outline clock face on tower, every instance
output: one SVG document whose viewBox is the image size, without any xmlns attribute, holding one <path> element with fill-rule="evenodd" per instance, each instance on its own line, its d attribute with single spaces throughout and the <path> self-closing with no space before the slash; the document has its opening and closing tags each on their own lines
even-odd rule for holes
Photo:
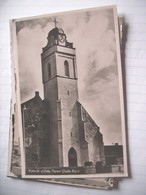
<svg viewBox="0 0 146 195">
<path fill-rule="evenodd" d="M 64 44 L 66 40 L 65 36 L 61 34 L 58 35 L 58 40 L 61 45 L 65 45 Z"/>
</svg>

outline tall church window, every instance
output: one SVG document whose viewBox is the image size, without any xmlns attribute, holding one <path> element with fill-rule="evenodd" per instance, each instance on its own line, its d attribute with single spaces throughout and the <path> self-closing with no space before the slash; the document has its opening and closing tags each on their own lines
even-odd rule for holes
<svg viewBox="0 0 146 195">
<path fill-rule="evenodd" d="M 64 66 L 65 76 L 69 77 L 69 64 L 67 60 L 64 61 Z"/>
<path fill-rule="evenodd" d="M 69 166 L 72 167 L 73 166 L 77 166 L 77 154 L 76 150 L 72 147 L 71 147 L 68 153 Z"/>
<path fill-rule="evenodd" d="M 48 63 L 48 77 L 50 80 L 51 76 L 51 65 L 52 64 Z"/>
</svg>

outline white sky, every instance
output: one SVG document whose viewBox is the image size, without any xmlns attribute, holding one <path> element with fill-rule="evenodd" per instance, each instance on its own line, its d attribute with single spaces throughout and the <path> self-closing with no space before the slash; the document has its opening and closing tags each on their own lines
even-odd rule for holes
<svg viewBox="0 0 146 195">
<path fill-rule="evenodd" d="M 42 48 L 46 46 L 47 42 L 47 36 L 50 30 L 55 27 L 53 21 L 55 17 L 57 19 L 59 27 L 63 29 L 67 37 L 68 42 L 73 42 L 73 44 L 76 49 L 77 67 L 78 75 L 78 82 L 79 100 L 100 128 L 100 130 L 103 134 L 103 139 L 105 144 L 111 144 L 117 142 L 120 144 L 122 143 L 121 136 L 121 129 L 120 110 L 119 97 L 118 80 L 117 65 L 116 48 L 114 27 L 113 10 L 105 8 L 107 9 L 97 11 L 76 13 L 56 16 L 20 22 L 17 23 L 18 37 L 18 54 L 20 75 L 21 97 L 23 102 L 33 97 L 36 90 L 40 91 L 40 95 L 43 99 L 41 59 Z"/>
</svg>

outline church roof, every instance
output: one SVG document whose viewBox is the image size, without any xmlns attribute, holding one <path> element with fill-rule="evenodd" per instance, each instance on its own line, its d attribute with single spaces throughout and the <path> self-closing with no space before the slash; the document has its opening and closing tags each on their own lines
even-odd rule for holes
<svg viewBox="0 0 146 195">
<path fill-rule="evenodd" d="M 123 156 L 123 146 L 122 145 L 118 145 L 117 143 L 113 145 L 105 145 L 104 147 L 105 155 L 108 156 Z"/>
<path fill-rule="evenodd" d="M 73 43 L 68 42 L 67 39 L 66 34 L 65 34 L 63 29 L 58 27 L 57 27 L 53 28 L 53 29 L 49 31 L 47 39 L 48 39 L 48 41 L 47 45 L 43 48 L 42 47 L 43 51 L 44 52 L 51 47 L 55 45 L 59 45 L 70 48 L 73 48 Z"/>
<path fill-rule="evenodd" d="M 39 92 L 37 90 L 35 93 L 35 96 L 27 101 L 22 103 L 21 105 L 23 108 L 24 104 L 26 106 L 30 104 L 32 102 L 43 102 L 43 101 L 39 95 Z"/>
<path fill-rule="evenodd" d="M 60 34 L 64 34 L 64 33 L 63 29 L 55 27 L 56 28 L 54 28 L 50 31 L 48 35 Z"/>
<path fill-rule="evenodd" d="M 79 101 L 76 101 L 77 105 L 81 110 L 82 118 L 83 121 L 86 121 L 87 119 L 88 117 L 88 119 L 99 131 L 99 127 L 93 119 L 86 110 L 83 106 Z"/>
<path fill-rule="evenodd" d="M 63 30 L 63 29 L 55 27 L 56 28 L 54 28 L 48 33 L 48 37 L 52 36 L 56 39 L 58 35 L 58 34 L 62 34 L 65 35 L 64 31 Z"/>
</svg>

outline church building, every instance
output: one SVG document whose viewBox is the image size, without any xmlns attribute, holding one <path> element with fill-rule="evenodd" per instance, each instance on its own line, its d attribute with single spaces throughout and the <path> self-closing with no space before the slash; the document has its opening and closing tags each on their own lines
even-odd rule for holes
<svg viewBox="0 0 146 195">
<path fill-rule="evenodd" d="M 89 162 L 96 166 L 96 162 L 101 162 L 104 166 L 105 161 L 103 137 L 98 126 L 94 121 L 90 115 L 85 109 L 78 98 L 77 72 L 76 55 L 76 50 L 73 46 L 73 43 L 68 42 L 66 35 L 61 28 L 55 27 L 48 34 L 48 41 L 46 46 L 42 50 L 41 58 L 42 66 L 42 78 L 44 94 L 44 100 L 41 99 L 37 91 L 34 97 L 21 105 L 23 130 L 25 146 L 26 160 L 26 167 L 77 167 L 84 166 Z"/>
</svg>

